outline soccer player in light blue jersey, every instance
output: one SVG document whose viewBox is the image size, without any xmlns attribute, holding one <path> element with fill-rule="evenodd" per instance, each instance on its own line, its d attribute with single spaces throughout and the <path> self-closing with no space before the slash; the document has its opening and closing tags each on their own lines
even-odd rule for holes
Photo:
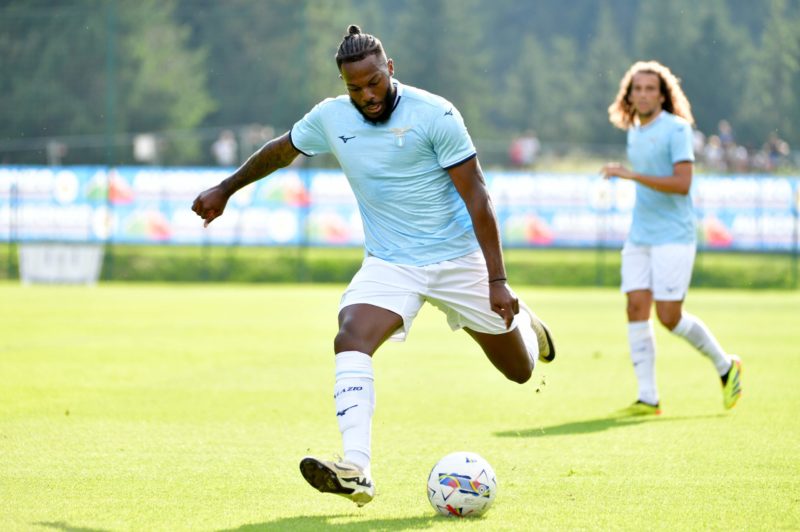
<svg viewBox="0 0 800 532">
<path fill-rule="evenodd" d="M 336 63 L 348 94 L 323 100 L 285 134 L 267 143 L 231 175 L 196 198 L 191 208 L 208 223 L 220 216 L 233 192 L 291 163 L 298 155 L 334 154 L 342 168 L 357 200 L 365 232 L 365 260 L 344 293 L 339 306 L 339 331 L 335 338 L 335 412 L 343 442 L 344 456 L 339 462 L 307 457 L 299 463 L 302 475 L 316 490 L 345 496 L 361 506 L 372 500 L 375 488 L 370 475 L 371 423 L 375 401 L 372 356 L 386 339 L 404 340 L 421 306 L 427 301 L 444 312 L 452 330 L 463 329 L 478 343 L 492 364 L 513 382 L 524 383 L 530 379 L 537 359 L 549 363 L 556 356 L 549 330 L 513 292 L 507 283 L 497 221 L 474 147 L 459 111 L 447 100 L 394 79 L 394 62 L 386 57 L 380 40 L 351 24 L 336 53 Z"/>
<path fill-rule="evenodd" d="M 655 344 L 650 312 L 654 301 L 658 319 L 664 327 L 687 341 L 712 361 L 721 380 L 724 408 L 731 409 L 741 396 L 741 361 L 737 356 L 726 353 L 712 333 L 699 318 L 682 309 L 690 282 L 696 250 L 695 222 L 690 193 L 693 171 L 692 122 L 691 107 L 676 78 L 666 66 L 654 61 L 635 63 L 623 77 L 616 100 L 609 108 L 609 119 L 615 126 L 627 131 L 627 152 L 632 170 L 614 162 L 605 166 L 600 171 L 605 178 L 617 177 L 634 181 L 636 185 L 636 199 L 631 227 L 622 251 L 622 290 L 627 296 L 628 336 L 631 357 L 639 388 L 637 401 L 622 411 L 622 415 L 652 415 L 661 413 L 655 374 Z"/>
</svg>

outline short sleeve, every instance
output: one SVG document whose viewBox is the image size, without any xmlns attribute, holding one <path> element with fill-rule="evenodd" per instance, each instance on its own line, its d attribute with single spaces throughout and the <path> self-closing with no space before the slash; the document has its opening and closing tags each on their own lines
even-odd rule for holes
<svg viewBox="0 0 800 532">
<path fill-rule="evenodd" d="M 443 108 L 436 109 L 440 116 L 435 116 L 432 123 L 431 137 L 433 144 L 433 148 L 440 166 L 445 169 L 454 167 L 475 156 L 476 150 L 459 111 L 452 104 L 448 104 Z"/>
<path fill-rule="evenodd" d="M 695 160 L 693 150 L 693 135 L 691 125 L 687 122 L 682 121 L 676 124 L 670 139 L 671 162 L 674 164 L 680 162 L 692 162 Z"/>
<path fill-rule="evenodd" d="M 322 102 L 313 108 L 300 120 L 294 124 L 290 132 L 290 139 L 294 147 L 303 154 L 309 156 L 313 156 L 322 153 L 326 153 L 330 151 L 330 147 L 325 132 L 323 124 L 323 111 L 322 107 L 326 102 Z"/>
</svg>

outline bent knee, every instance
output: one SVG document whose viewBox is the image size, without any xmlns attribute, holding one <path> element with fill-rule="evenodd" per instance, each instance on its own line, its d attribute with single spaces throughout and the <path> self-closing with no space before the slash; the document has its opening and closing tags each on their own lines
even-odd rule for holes
<svg viewBox="0 0 800 532">
<path fill-rule="evenodd" d="M 345 328 L 341 328 L 334 339 L 334 352 L 337 353 L 345 351 L 352 351 L 354 350 L 363 352 L 365 342 L 356 335 L 349 331 Z"/>
<path fill-rule="evenodd" d="M 681 313 L 667 312 L 657 312 L 657 316 L 660 323 L 666 328 L 671 331 L 677 326 L 680 321 L 681 317 Z"/>
<path fill-rule="evenodd" d="M 533 366 L 532 364 L 525 368 L 517 368 L 510 370 L 503 371 L 504 376 L 509 380 L 519 384 L 523 384 L 527 382 L 531 379 L 533 372 Z"/>
</svg>

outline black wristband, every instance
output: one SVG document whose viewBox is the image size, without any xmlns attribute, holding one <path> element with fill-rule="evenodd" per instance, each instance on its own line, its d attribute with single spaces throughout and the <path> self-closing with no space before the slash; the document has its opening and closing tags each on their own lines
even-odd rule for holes
<svg viewBox="0 0 800 532">
<path fill-rule="evenodd" d="M 507 281 L 507 278 L 505 277 L 501 277 L 497 278 L 489 280 L 489 282 L 490 284 L 495 282 L 502 281 Z"/>
</svg>

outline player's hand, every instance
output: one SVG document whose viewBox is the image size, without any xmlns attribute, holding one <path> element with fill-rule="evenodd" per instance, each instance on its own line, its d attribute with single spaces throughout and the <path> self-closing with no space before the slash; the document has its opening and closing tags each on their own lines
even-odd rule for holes
<svg viewBox="0 0 800 532">
<path fill-rule="evenodd" d="M 601 168 L 600 173 L 603 178 L 608 179 L 615 177 L 619 177 L 625 179 L 631 179 L 634 177 L 635 173 L 625 167 L 616 161 L 605 165 Z"/>
<path fill-rule="evenodd" d="M 230 195 L 224 190 L 219 184 L 200 193 L 194 201 L 192 205 L 192 210 L 205 221 L 204 227 L 207 227 L 213 220 L 222 215 Z"/>
<path fill-rule="evenodd" d="M 515 294 L 505 282 L 489 283 L 490 289 L 490 301 L 492 310 L 500 316 L 504 321 L 508 330 L 511 326 L 515 315 L 519 313 L 519 301 Z"/>
</svg>

